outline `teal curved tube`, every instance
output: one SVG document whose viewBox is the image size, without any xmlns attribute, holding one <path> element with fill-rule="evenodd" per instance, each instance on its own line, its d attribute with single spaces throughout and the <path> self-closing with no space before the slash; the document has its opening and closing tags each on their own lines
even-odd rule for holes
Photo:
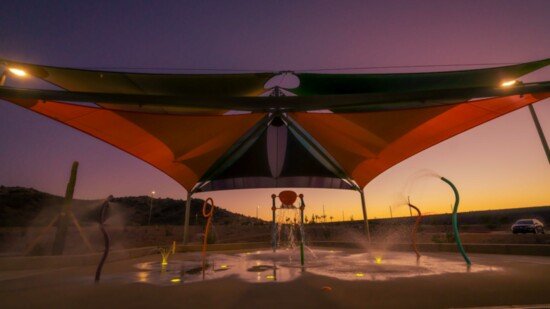
<svg viewBox="0 0 550 309">
<path fill-rule="evenodd" d="M 441 176 L 441 180 L 448 184 L 452 189 L 455 195 L 455 202 L 453 210 L 452 218 L 452 222 L 454 233 L 455 238 L 458 248 L 467 264 L 471 266 L 471 262 L 465 252 L 460 239 L 458 231 L 457 217 L 457 213 L 459 201 L 459 195 L 457 190 L 453 183 L 447 179 Z"/>
</svg>

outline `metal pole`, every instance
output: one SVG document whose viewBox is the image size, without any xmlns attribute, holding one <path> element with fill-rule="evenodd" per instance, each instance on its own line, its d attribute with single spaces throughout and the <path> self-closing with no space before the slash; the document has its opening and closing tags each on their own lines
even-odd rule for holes
<svg viewBox="0 0 550 309">
<path fill-rule="evenodd" d="M 536 127 L 539 136 L 547 157 L 549 164 L 550 162 L 550 150 L 549 146 L 547 142 L 541 126 L 533 106 L 532 105 L 528 105 L 530 112 Z"/>
<path fill-rule="evenodd" d="M 361 198 L 362 207 L 364 222 L 364 227 L 368 242 L 371 242 L 370 232 L 369 227 L 367 214 L 363 190 L 359 190 L 359 191 Z"/>
<path fill-rule="evenodd" d="M 303 194 L 300 194 L 299 197 L 301 201 L 300 210 L 300 226 L 301 240 L 300 244 L 301 260 L 301 265 L 304 266 L 304 249 L 305 239 L 304 220 L 304 214 L 305 204 L 303 198 Z"/>
<path fill-rule="evenodd" d="M 104 252 L 96 270 L 95 279 L 96 284 L 100 280 L 101 272 L 104 264 L 107 258 L 110 248 L 110 238 L 105 228 L 104 223 L 106 219 L 109 208 L 109 204 L 113 197 L 111 194 L 104 202 L 101 207 L 100 217 L 99 220 L 100 228 L 104 237 Z"/>
<path fill-rule="evenodd" d="M 188 242 L 189 224 L 190 211 L 191 203 L 191 199 L 192 193 L 188 191 L 187 196 L 185 214 L 184 233 L 183 238 L 183 243 L 185 246 Z"/>
<path fill-rule="evenodd" d="M 459 195 L 457 190 L 453 183 L 444 177 L 439 178 L 449 185 L 453 191 L 455 196 L 455 202 L 452 217 L 452 222 L 454 233 L 455 238 L 458 248 L 464 259 L 468 265 L 471 265 L 471 262 L 463 248 L 462 243 L 459 236 L 457 218 L 457 214 L 459 202 Z"/>
<path fill-rule="evenodd" d="M 276 216 L 276 204 L 275 200 L 276 196 L 275 194 L 272 194 L 272 219 L 272 246 L 273 252 L 276 252 L 277 242 L 277 235 Z"/>
<path fill-rule="evenodd" d="M 151 221 L 152 209 L 153 205 L 153 201 L 155 193 L 155 191 L 152 191 L 150 198 L 150 208 L 148 221 L 148 225 L 150 225 Z"/>
<path fill-rule="evenodd" d="M 393 218 L 392 212 L 391 205 L 389 206 L 390 214 L 390 218 Z"/>
</svg>

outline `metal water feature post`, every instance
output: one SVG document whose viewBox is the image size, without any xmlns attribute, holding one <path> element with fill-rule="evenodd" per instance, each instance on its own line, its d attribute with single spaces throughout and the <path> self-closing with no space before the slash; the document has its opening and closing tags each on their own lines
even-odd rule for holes
<svg viewBox="0 0 550 309">
<path fill-rule="evenodd" d="M 187 195 L 186 205 L 185 212 L 185 218 L 183 236 L 183 244 L 185 245 L 188 243 L 189 225 L 190 210 L 192 198 L 192 192 L 188 192 Z"/>
<path fill-rule="evenodd" d="M 205 279 L 206 259 L 206 248 L 208 240 L 208 233 L 210 228 L 211 222 L 213 216 L 214 208 L 214 202 L 212 198 L 207 198 L 204 202 L 202 210 L 203 218 L 207 218 L 207 222 L 205 230 L 203 242 L 202 259 L 202 274 L 203 280 Z M 211 203 L 211 207 L 209 212 L 206 212 L 207 205 L 209 200 Z"/>
<path fill-rule="evenodd" d="M 455 202 L 453 210 L 452 218 L 452 222 L 454 233 L 455 238 L 458 248 L 467 264 L 471 266 L 471 262 L 470 260 L 466 254 L 461 243 L 458 231 L 457 217 L 457 213 L 459 202 L 459 195 L 457 190 L 455 186 L 449 180 L 444 177 L 439 178 L 449 185 L 452 189 L 455 195 Z"/>
<path fill-rule="evenodd" d="M 99 223 L 101 231 L 104 237 L 104 252 L 96 270 L 95 279 L 95 283 L 99 282 L 103 266 L 107 258 L 110 248 L 110 238 L 105 228 L 104 223 L 108 214 L 109 206 L 110 201 L 114 198 L 111 194 L 104 202 L 101 207 L 100 214 Z"/>
<path fill-rule="evenodd" d="M 408 203 L 409 209 L 413 208 L 417 211 L 418 215 L 417 219 L 413 228 L 412 235 L 411 234 L 412 245 L 415 252 L 417 256 L 417 258 L 420 258 L 421 255 L 418 250 L 416 244 L 416 234 L 418 226 L 421 220 L 422 216 L 421 212 L 418 207 L 415 206 L 410 203 L 410 198 Z"/>
<path fill-rule="evenodd" d="M 304 220 L 304 214 L 305 204 L 303 198 L 303 194 L 299 194 L 300 202 L 301 200 L 300 211 L 300 228 L 301 238 L 300 245 L 301 261 L 301 265 L 304 266 L 304 249 L 305 239 Z"/>
<path fill-rule="evenodd" d="M 276 200 L 277 195 L 273 194 L 271 195 L 272 199 L 272 206 L 271 211 L 272 209 L 272 246 L 273 252 L 276 252 L 277 244 L 277 235 L 276 216 L 276 203 L 275 198 Z"/>
</svg>

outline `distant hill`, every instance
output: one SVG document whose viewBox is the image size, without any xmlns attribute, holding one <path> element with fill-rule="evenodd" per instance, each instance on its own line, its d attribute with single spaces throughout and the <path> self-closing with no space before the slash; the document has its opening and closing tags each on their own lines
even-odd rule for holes
<svg viewBox="0 0 550 309">
<path fill-rule="evenodd" d="M 0 186 L 0 227 L 27 226 L 31 225 L 38 226 L 46 225 L 62 210 L 64 198 L 29 188 Z M 151 208 L 151 225 L 183 225 L 185 218 L 185 201 L 166 198 L 158 198 L 152 199 L 148 196 L 138 196 L 136 197 L 115 197 L 110 208 L 110 215 L 117 218 L 120 224 L 127 225 L 147 225 L 149 220 L 149 212 Z M 75 199 L 72 203 L 72 210 L 82 225 L 95 224 L 99 217 L 99 210 L 104 200 L 81 200 Z M 234 213 L 220 207 L 216 206 L 214 220 L 215 224 L 231 224 L 248 225 L 262 221 L 254 218 Z M 204 220 L 202 213 L 203 199 L 193 199 L 191 205 L 190 225 L 202 224 Z"/>
<path fill-rule="evenodd" d="M 0 227 L 27 226 L 45 226 L 61 211 L 64 198 L 35 190 L 30 188 L 0 186 Z M 158 198 L 152 199 L 148 196 L 115 197 L 111 206 L 110 214 L 120 225 L 139 226 L 148 224 L 150 207 L 152 201 L 151 225 L 183 225 L 185 218 L 185 201 L 166 198 Z M 538 218 L 550 227 L 550 206 L 466 212 L 458 215 L 460 225 L 478 225 L 490 226 L 509 225 L 521 218 Z M 73 212 L 82 225 L 98 223 L 99 209 L 104 200 L 81 200 L 75 199 L 72 204 Z M 252 217 L 234 213 L 220 207 L 216 206 L 214 220 L 215 225 L 252 225 L 266 222 Z M 193 199 L 191 205 L 190 225 L 203 225 L 205 220 L 202 215 L 203 199 Z M 422 220 L 422 225 L 446 225 L 451 223 L 451 214 L 425 215 Z M 374 219 L 369 220 L 373 226 L 388 224 L 412 224 L 417 219 L 413 217 Z M 348 222 L 333 222 L 334 225 L 354 223 Z M 354 222 L 361 225 L 360 220 Z"/>
</svg>

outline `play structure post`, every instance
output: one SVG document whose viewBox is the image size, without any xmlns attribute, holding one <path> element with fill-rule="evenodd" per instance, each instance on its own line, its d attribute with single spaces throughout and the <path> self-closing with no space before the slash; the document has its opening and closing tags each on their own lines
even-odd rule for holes
<svg viewBox="0 0 550 309">
<path fill-rule="evenodd" d="M 300 245 L 301 261 L 301 265 L 304 266 L 304 248 L 305 240 L 304 221 L 304 214 L 305 204 L 303 198 L 303 193 L 299 195 L 301 201 L 300 210 L 300 228 L 301 238 Z"/>
<path fill-rule="evenodd" d="M 531 103 L 528 107 L 530 111 L 532 117 L 540 139 L 547 157 L 549 164 L 550 162 L 550 150 L 549 146 L 547 142 L 541 126 L 535 111 L 535 110 Z"/>
<path fill-rule="evenodd" d="M 187 196 L 185 214 L 185 219 L 183 235 L 183 243 L 185 246 L 188 242 L 189 226 L 190 208 L 191 206 L 192 192 L 188 192 Z"/>
<path fill-rule="evenodd" d="M 363 190 L 359 189 L 359 192 L 361 197 L 362 209 L 364 221 L 364 229 L 366 236 L 367 234 L 367 239 L 370 244 L 371 240 L 369 227 L 367 214 L 365 202 L 364 194 Z"/>
<path fill-rule="evenodd" d="M 271 207 L 272 213 L 272 246 L 273 252 L 276 252 L 277 242 L 277 236 L 276 217 L 276 202 L 275 200 L 277 196 L 274 194 L 272 194 L 272 209 Z"/>
<path fill-rule="evenodd" d="M 69 216 L 71 215 L 72 209 L 71 209 L 75 186 L 78 167 L 78 162 L 74 161 L 72 165 L 70 177 L 69 181 L 67 185 L 63 208 L 63 210 L 60 215 L 53 245 L 52 252 L 53 255 L 61 255 L 64 250 L 66 234 L 67 234 Z"/>
</svg>

